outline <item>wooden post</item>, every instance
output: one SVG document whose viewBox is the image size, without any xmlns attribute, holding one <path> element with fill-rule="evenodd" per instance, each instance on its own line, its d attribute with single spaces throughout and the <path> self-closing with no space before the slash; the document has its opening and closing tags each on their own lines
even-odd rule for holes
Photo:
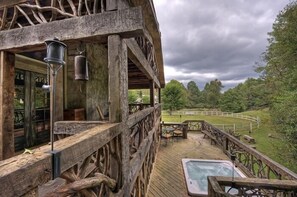
<svg viewBox="0 0 297 197">
<path fill-rule="evenodd" d="M 1 51 L 0 54 L 0 160 L 1 160 L 14 156 L 14 118 L 13 120 L 14 114 L 14 93 L 15 89 L 14 84 L 14 71 L 15 55 L 7 52 Z"/>
<path fill-rule="evenodd" d="M 153 107 L 154 107 L 155 103 L 155 97 L 154 99 L 155 94 L 154 93 L 155 85 L 153 80 L 150 80 L 150 106 Z"/>
<path fill-rule="evenodd" d="M 127 47 L 125 43 L 121 40 L 120 36 L 116 35 L 108 36 L 108 57 L 109 79 L 109 104 L 110 102 L 109 111 L 109 121 L 114 123 L 119 122 L 126 121 L 129 115 L 128 104 L 128 73 L 127 58 L 128 60 L 127 53 Z"/>
<path fill-rule="evenodd" d="M 161 88 L 159 88 L 158 91 L 158 98 L 160 104 L 161 102 Z"/>
<path fill-rule="evenodd" d="M 128 127 L 126 123 L 128 119 L 129 115 L 128 96 L 128 59 L 127 46 L 125 42 L 121 39 L 119 35 L 112 35 L 108 37 L 108 58 L 109 80 L 109 111 L 109 122 L 121 122 L 123 123 L 121 127 L 122 132 L 121 136 L 122 158 L 122 162 L 121 166 L 122 172 L 122 184 L 121 184 L 125 196 L 129 196 L 130 183 L 129 180 L 130 163 L 129 142 L 129 131 Z"/>
</svg>

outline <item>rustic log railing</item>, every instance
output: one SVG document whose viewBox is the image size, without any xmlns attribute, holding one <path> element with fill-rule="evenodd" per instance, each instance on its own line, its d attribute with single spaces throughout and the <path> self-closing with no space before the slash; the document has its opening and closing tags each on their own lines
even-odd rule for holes
<svg viewBox="0 0 297 197">
<path fill-rule="evenodd" d="M 297 180 L 297 174 L 296 174 L 278 163 L 274 161 L 265 155 L 245 144 L 235 137 L 223 131 L 204 121 L 198 120 L 191 120 L 185 121 L 189 126 L 190 129 L 192 124 L 197 125 L 197 123 L 201 125 L 197 130 L 203 132 L 205 135 L 210 137 L 228 156 L 235 154 L 236 156 L 236 165 L 246 173 L 249 177 L 253 177 L 271 179 L 276 178 L 282 180 Z"/>
<path fill-rule="evenodd" d="M 142 37 L 136 37 L 135 39 L 140 48 L 145 56 L 145 57 L 147 60 L 153 71 L 156 76 L 159 76 L 159 71 L 156 63 L 155 56 L 155 50 L 153 44 L 144 36 L 140 36 Z"/>
<path fill-rule="evenodd" d="M 60 153 L 60 178 L 50 181 L 51 175 L 51 162 L 52 156 L 50 152 L 50 146 L 46 145 L 23 154 L 0 162 L 0 196 L 3 197 L 28 195 L 37 196 L 66 196 L 70 195 L 93 196 L 123 196 L 123 189 L 127 187 L 132 196 L 144 196 L 146 191 L 156 152 L 159 140 L 161 105 L 142 110 L 130 116 L 128 122 L 112 124 L 104 122 L 74 122 L 69 121 L 57 122 L 55 126 L 55 134 L 60 140 L 56 141 L 53 148 Z M 127 140 L 127 144 L 122 144 L 122 130 L 128 125 L 131 131 L 130 142 L 130 160 L 128 164 L 124 164 L 122 160 L 123 156 L 123 146 L 129 145 Z M 123 165 L 128 165 L 129 173 L 129 182 L 124 184 L 123 171 Z M 137 150 L 133 151 L 136 146 Z"/>
<path fill-rule="evenodd" d="M 147 188 L 149 181 L 150 175 L 155 157 L 159 140 L 160 125 L 161 105 L 156 105 L 156 107 L 152 107 L 138 112 L 130 116 L 128 121 L 128 125 L 130 129 L 130 164 L 131 168 L 130 175 L 131 184 L 130 191 L 131 196 L 145 196 Z"/>
<path fill-rule="evenodd" d="M 21 28 L 25 26 L 32 26 L 45 23 L 51 22 L 56 20 L 60 20 L 87 15 L 95 14 L 117 9 L 115 1 L 97 0 L 14 0 L 8 3 L 8 1 L 4 1 L 4 3 L 0 3 L 0 31 L 5 30 L 17 28 Z"/>
<path fill-rule="evenodd" d="M 61 177 L 65 179 L 63 187 L 48 191 L 50 193 L 57 192 L 60 194 L 78 193 L 91 195 L 105 193 L 109 193 L 118 189 L 121 185 L 121 171 L 119 167 L 121 163 L 120 148 L 121 150 L 120 135 L 121 133 L 120 124 L 104 124 L 55 142 L 55 150 L 60 153 L 60 165 Z M 52 157 L 50 153 L 50 146 L 46 145 L 31 151 L 31 153 L 19 155 L 0 162 L 0 196 L 20 196 L 28 194 L 37 196 L 38 187 L 48 182 L 51 177 L 51 161 Z M 79 191 L 70 189 L 79 184 Z M 92 180 L 84 179 L 94 177 L 96 184 L 92 184 Z M 117 185 L 111 188 L 109 184 L 113 185 L 114 180 Z M 46 196 L 48 194 L 42 194 Z"/>
<path fill-rule="evenodd" d="M 208 177 L 208 196 L 213 197 L 241 196 L 262 197 L 293 197 L 297 196 L 297 181 L 287 180 L 270 180 L 266 179 L 246 178 L 236 178 L 232 181 L 232 177 Z M 234 188 L 231 191 L 230 187 Z"/>
</svg>

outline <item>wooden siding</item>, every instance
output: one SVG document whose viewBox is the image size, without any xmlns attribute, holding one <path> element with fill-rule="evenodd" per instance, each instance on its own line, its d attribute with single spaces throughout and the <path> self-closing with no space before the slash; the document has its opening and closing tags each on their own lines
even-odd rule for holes
<svg viewBox="0 0 297 197">
<path fill-rule="evenodd" d="M 228 158 L 219 148 L 210 144 L 209 140 L 203 139 L 203 135 L 197 132 L 189 132 L 188 135 L 188 139 L 178 139 L 171 140 L 167 142 L 162 140 L 159 149 L 154 167 L 151 176 L 149 188 L 147 195 L 149 197 L 181 197 L 188 196 L 181 161 L 182 158 L 207 159 L 222 159 L 227 160 Z"/>
</svg>

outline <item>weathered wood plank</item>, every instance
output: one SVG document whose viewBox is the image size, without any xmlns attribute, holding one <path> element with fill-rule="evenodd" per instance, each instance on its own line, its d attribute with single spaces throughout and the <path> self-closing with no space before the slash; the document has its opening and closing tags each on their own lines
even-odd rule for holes
<svg viewBox="0 0 297 197">
<path fill-rule="evenodd" d="M 108 36 L 108 57 L 109 79 L 109 101 L 110 105 L 109 108 L 109 121 L 114 122 L 120 122 L 122 121 L 121 112 L 121 100 L 120 93 L 121 89 L 120 78 L 120 73 L 121 61 L 120 63 L 121 57 L 120 59 L 121 53 L 121 40 L 119 35 Z"/>
<path fill-rule="evenodd" d="M 160 83 L 157 77 L 154 73 L 148 62 L 140 48 L 135 40 L 135 39 L 130 38 L 132 39 L 127 39 L 126 42 L 129 50 L 128 51 L 128 55 L 132 62 L 146 75 L 148 79 L 150 79 L 154 81 L 158 88 L 160 88 Z"/>
<path fill-rule="evenodd" d="M 14 5 L 17 5 L 18 4 L 27 2 L 29 0 L 1 0 L 0 3 L 0 8 L 6 7 L 10 7 Z"/>
<path fill-rule="evenodd" d="M 129 169 L 130 169 L 129 162 L 129 147 L 127 144 L 129 141 L 129 131 L 126 122 L 129 116 L 128 95 L 128 59 L 127 48 L 126 44 L 119 35 L 113 35 L 108 37 L 108 57 L 109 79 L 109 85 L 108 83 L 109 91 L 109 122 L 123 122 L 121 130 L 122 130 L 121 140 L 122 148 L 122 167 L 121 165 L 122 173 L 122 181 L 126 188 L 123 188 L 124 196 L 129 195 L 128 190 L 129 181 L 128 177 Z"/>
<path fill-rule="evenodd" d="M 107 122 L 99 121 L 57 121 L 59 122 L 55 122 L 54 133 L 55 134 L 63 134 L 72 135 L 80 133 L 86 130 L 88 130 L 97 126 L 99 126 Z"/>
<path fill-rule="evenodd" d="M 110 105 L 109 110 L 109 122 L 119 122 L 127 120 L 129 115 L 128 110 L 127 96 L 128 94 L 128 80 L 127 49 L 126 45 L 122 41 L 119 35 L 108 36 L 108 57 L 109 79 L 109 101 Z"/>
<path fill-rule="evenodd" d="M 297 190 L 297 180 L 286 180 L 270 179 L 250 178 L 243 178 L 235 177 L 234 180 L 237 186 L 248 186 L 258 188 L 262 188 L 271 189 L 276 188 L 288 190 Z M 215 177 L 217 181 L 223 185 L 231 186 L 233 181 L 232 182 L 232 177 Z"/>
<path fill-rule="evenodd" d="M 15 91 L 14 82 L 14 69 L 15 55 L 4 51 L 0 51 L 0 160 L 8 158 L 14 155 L 14 119 L 12 118 L 14 115 L 14 89 Z"/>
<path fill-rule="evenodd" d="M 137 112 L 129 116 L 129 118 L 127 122 L 128 127 L 132 127 L 134 125 L 139 122 L 148 115 L 154 111 L 154 108 L 152 107 L 150 108 L 148 108 Z"/>
<path fill-rule="evenodd" d="M 107 12 L 91 15 L 56 21 L 50 23 L 37 25 L 18 29 L 14 29 L 0 32 L 0 50 L 9 50 L 15 52 L 21 51 L 26 49 L 32 51 L 44 44 L 44 41 L 48 39 L 53 39 L 54 36 L 59 38 L 61 41 L 74 40 L 92 39 L 113 34 L 119 34 L 121 37 L 126 38 L 143 35 L 144 23 L 141 8 L 139 7 L 130 8 L 116 11 Z"/>
<path fill-rule="evenodd" d="M 0 162 L 0 196 L 10 197 L 11 196 L 20 196 L 40 185 L 49 181 L 51 174 L 51 164 L 50 145 L 47 145 L 40 148 L 33 150 L 33 154 L 23 154 Z M 55 142 L 55 150 L 60 151 L 61 153 L 61 172 L 63 172 L 93 153 L 108 142 L 121 133 L 120 124 L 104 124 L 91 129 L 84 132 Z"/>
<path fill-rule="evenodd" d="M 225 193 L 225 190 L 220 186 L 233 186 L 233 184 L 235 184 L 235 188 L 248 188 L 253 189 L 253 188 L 261 190 L 261 189 L 266 190 L 278 191 L 280 195 L 282 190 L 283 191 L 296 191 L 297 189 L 297 181 L 295 180 L 283 180 L 271 179 L 249 178 L 241 178 L 235 177 L 234 180 L 230 177 L 208 177 L 208 184 L 209 186 L 208 191 L 208 195 L 212 197 L 213 196 L 219 196 L 219 194 L 222 196 L 232 196 L 229 194 Z M 259 191 L 259 194 L 261 194 L 261 191 Z"/>
</svg>

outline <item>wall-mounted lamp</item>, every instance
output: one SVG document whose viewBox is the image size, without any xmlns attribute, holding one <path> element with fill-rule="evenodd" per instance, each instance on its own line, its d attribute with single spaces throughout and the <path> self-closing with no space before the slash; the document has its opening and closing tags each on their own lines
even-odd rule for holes
<svg viewBox="0 0 297 197">
<path fill-rule="evenodd" d="M 75 80 L 80 80 L 87 81 L 89 80 L 88 69 L 88 62 L 85 56 L 83 55 L 79 55 L 75 56 L 74 67 L 75 65 Z"/>
<path fill-rule="evenodd" d="M 47 65 L 51 72 L 52 76 L 52 85 L 50 86 L 46 85 L 42 88 L 46 89 L 50 89 L 52 96 L 50 100 L 51 109 L 50 114 L 50 138 L 51 144 L 52 164 L 52 179 L 54 179 L 60 175 L 60 152 L 54 151 L 54 117 L 56 109 L 55 106 L 56 97 L 55 99 L 56 79 L 57 72 L 65 65 L 64 57 L 65 51 L 67 47 L 63 42 L 61 42 L 56 38 L 52 39 L 54 40 L 46 40 L 45 43 L 47 47 L 47 55 L 44 59 L 44 60 L 47 64 Z"/>
<path fill-rule="evenodd" d="M 79 55 L 76 55 L 74 59 L 74 64 L 75 76 L 75 80 L 89 81 L 88 68 L 88 63 L 87 59 L 85 55 L 83 55 L 85 52 L 85 50 L 79 50 L 78 48 Z M 81 45 L 83 44 L 80 44 L 80 48 L 82 48 Z"/>
</svg>

